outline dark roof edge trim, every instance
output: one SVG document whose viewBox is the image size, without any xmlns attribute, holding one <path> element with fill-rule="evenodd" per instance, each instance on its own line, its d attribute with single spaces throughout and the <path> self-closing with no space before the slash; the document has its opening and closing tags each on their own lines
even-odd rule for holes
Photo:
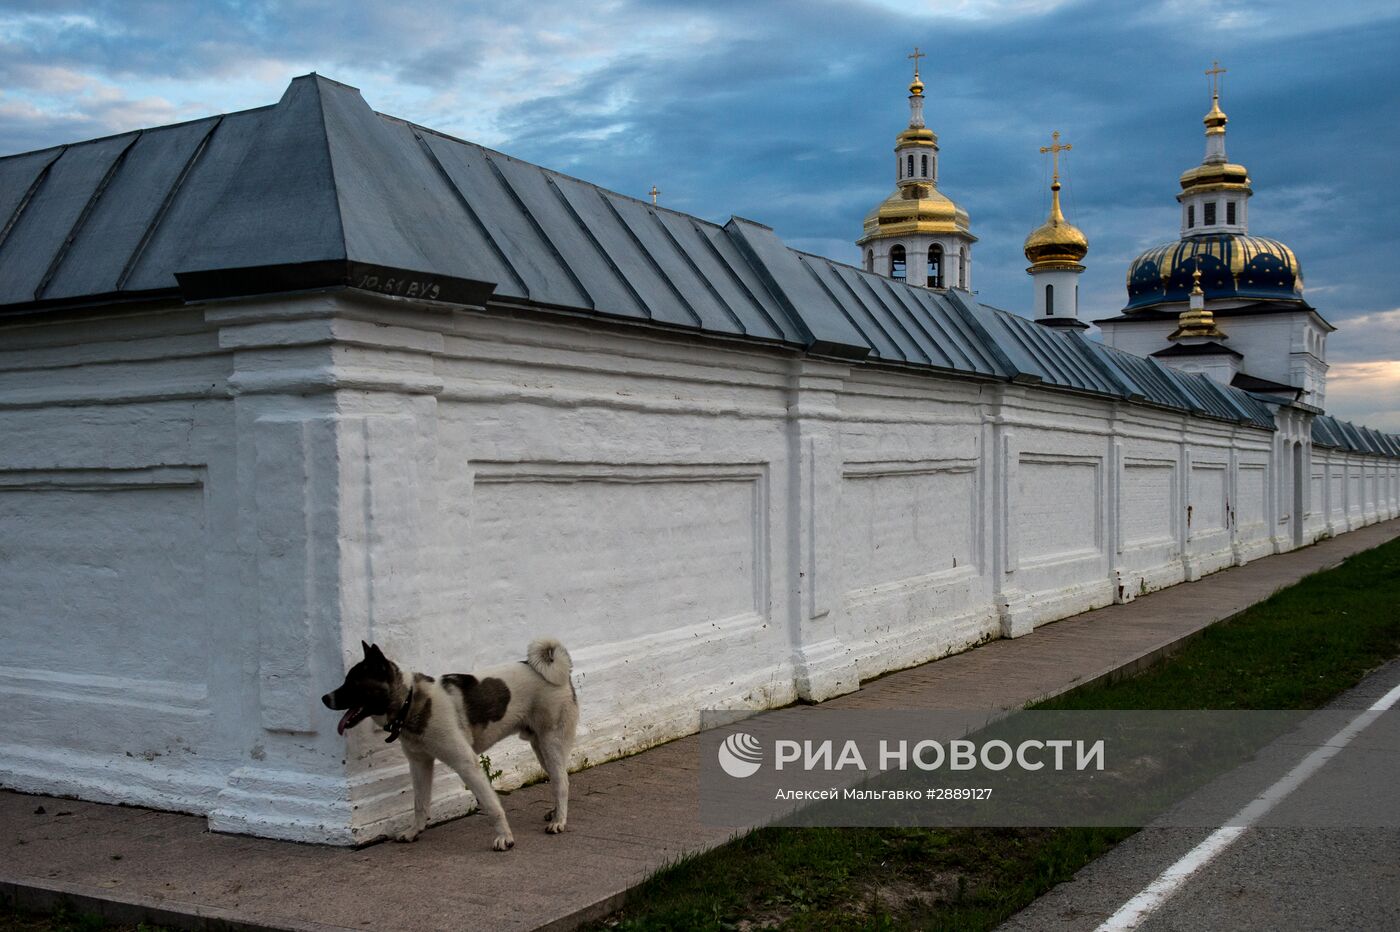
<svg viewBox="0 0 1400 932">
<path fill-rule="evenodd" d="M 188 301 L 208 300 L 343 287 L 384 295 L 473 306 L 483 306 L 495 290 L 496 284 L 422 273 L 402 269 L 344 260 L 326 260 L 302 263 L 175 273 L 183 296 Z"/>
</svg>

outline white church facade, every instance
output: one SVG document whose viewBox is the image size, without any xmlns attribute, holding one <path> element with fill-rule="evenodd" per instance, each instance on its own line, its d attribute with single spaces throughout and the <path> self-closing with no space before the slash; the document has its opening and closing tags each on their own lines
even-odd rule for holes
<svg viewBox="0 0 1400 932">
<path fill-rule="evenodd" d="M 719 225 L 627 197 L 373 111 L 354 89 L 315 75 L 295 79 L 275 106 L 1 158 L 0 162 L 0 488 L 0 631 L 7 644 L 0 680 L 10 710 L 0 728 L 0 785 L 200 813 L 214 829 L 347 845 L 380 837 L 408 820 L 411 805 L 403 756 L 366 725 L 342 738 L 318 701 L 365 638 L 416 669 L 447 672 L 520 657 L 530 637 L 552 633 L 573 650 L 582 718 L 577 767 L 695 731 L 701 708 L 759 708 L 847 693 L 867 678 L 1183 581 L 1400 514 L 1400 438 L 1328 418 L 1307 378 L 1307 337 L 1260 336 L 1289 361 L 1256 365 L 1249 322 L 1203 268 L 1201 289 L 1253 389 L 1156 353 L 1197 304 L 1175 278 L 1104 341 L 981 305 L 970 291 L 972 236 L 966 213 L 938 190 L 937 139 L 923 124 L 917 78 L 893 194 L 865 221 L 860 268 L 790 249 L 767 226 L 737 218 Z M 1039 318 L 1065 317 L 1080 252 L 1056 201 L 1047 233 L 1026 245 L 1035 287 L 1056 286 Z M 537 775 L 524 743 L 493 757 L 506 787 Z M 446 818 L 469 804 L 459 781 L 442 776 L 435 815 Z M 1315 311 L 1293 304 L 1279 316 L 1326 331 Z"/>
</svg>

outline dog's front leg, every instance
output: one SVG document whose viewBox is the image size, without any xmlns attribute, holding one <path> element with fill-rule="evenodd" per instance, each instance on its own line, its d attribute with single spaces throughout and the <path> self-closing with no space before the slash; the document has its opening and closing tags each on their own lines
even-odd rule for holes
<svg viewBox="0 0 1400 932">
<path fill-rule="evenodd" d="M 399 842 L 414 842 L 426 827 L 429 817 L 433 784 L 434 758 L 428 755 L 411 752 L 405 747 L 405 753 L 409 761 L 414 800 L 414 816 L 411 828 L 397 836 Z"/>
<path fill-rule="evenodd" d="M 456 771 L 474 795 L 479 808 L 493 823 L 495 830 L 493 849 L 497 851 L 506 851 L 513 847 L 514 839 L 501 803 L 481 766 L 477 755 L 465 738 L 459 738 L 452 748 L 439 753 L 439 759 Z"/>
</svg>

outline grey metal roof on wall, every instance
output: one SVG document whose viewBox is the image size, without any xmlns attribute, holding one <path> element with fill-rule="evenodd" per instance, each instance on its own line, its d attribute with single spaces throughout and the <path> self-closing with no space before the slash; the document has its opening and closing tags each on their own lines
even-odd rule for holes
<svg viewBox="0 0 1400 932">
<path fill-rule="evenodd" d="M 1079 336 L 1039 325 L 1029 319 L 1004 311 L 997 310 L 984 315 L 993 337 L 1020 373 L 1032 375 L 1045 384 L 1099 394 L 1126 397 L 1125 387 L 1110 369 L 1098 363 L 1094 353 Z"/>
<path fill-rule="evenodd" d="M 1320 415 L 1313 418 L 1311 429 L 1313 445 L 1355 453 L 1391 457 L 1400 456 L 1400 435 L 1390 434 L 1325 415 Z"/>
<path fill-rule="evenodd" d="M 976 302 L 968 292 L 928 290 L 789 248 L 766 226 L 736 217 L 721 225 L 631 198 L 372 110 L 355 89 L 314 74 L 296 78 L 273 106 L 0 158 L 0 315 L 43 313 L 47 309 L 161 298 L 187 301 L 324 287 L 344 287 L 465 305 L 532 306 L 783 345 L 813 354 L 1047 386 L 1065 390 L 1140 401 L 1228 421 L 1272 429 L 1270 410 L 1252 396 Z"/>
</svg>

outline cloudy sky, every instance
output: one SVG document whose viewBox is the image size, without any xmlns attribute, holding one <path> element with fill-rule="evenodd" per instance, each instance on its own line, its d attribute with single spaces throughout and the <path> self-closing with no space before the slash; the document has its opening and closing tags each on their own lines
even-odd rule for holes
<svg viewBox="0 0 1400 932">
<path fill-rule="evenodd" d="M 208 2 L 0 2 L 0 154 L 275 102 L 292 76 L 314 70 L 357 87 L 376 108 L 638 196 L 656 183 L 666 205 L 718 221 L 735 214 L 766 222 L 794 246 L 855 263 L 862 216 L 892 189 L 892 137 L 906 122 L 910 46 L 923 47 L 928 119 L 942 145 L 941 188 L 968 209 L 977 235 L 975 282 L 985 302 L 1025 313 L 1031 298 L 1020 245 L 1048 208 L 1048 167 L 1037 151 L 1055 128 L 1075 147 L 1066 157 L 1066 211 L 1092 243 L 1081 295 L 1087 317 L 1107 316 L 1123 306 L 1126 264 L 1137 251 L 1177 236 L 1176 178 L 1203 155 L 1202 116 L 1210 103 L 1204 71 L 1217 58 L 1226 67 L 1223 106 L 1231 118 L 1227 151 L 1252 174 L 1251 230 L 1290 243 L 1304 265 L 1309 300 L 1341 330 L 1329 341 L 1329 410 L 1373 426 L 1400 431 L 1400 276 L 1395 256 L 1400 215 L 1400 6 L 1392 0 L 1323 3 L 1286 0 L 845 0 L 705 0 L 592 0 L 479 3 L 426 0 L 403 6 L 330 0 Z"/>
</svg>

